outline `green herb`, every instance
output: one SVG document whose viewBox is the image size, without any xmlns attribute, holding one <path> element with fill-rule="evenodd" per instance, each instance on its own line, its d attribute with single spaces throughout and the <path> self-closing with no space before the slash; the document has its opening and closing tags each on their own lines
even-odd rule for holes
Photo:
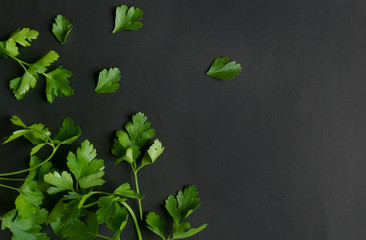
<svg viewBox="0 0 366 240">
<path fill-rule="evenodd" d="M 110 93 L 114 92 L 119 89 L 120 85 L 118 83 L 121 77 L 120 74 L 120 70 L 117 68 L 110 68 L 109 70 L 105 69 L 100 72 L 99 75 L 97 86 L 96 85 L 95 92 L 98 93 Z"/>
<path fill-rule="evenodd" d="M 151 124 L 150 122 L 147 122 L 147 117 L 142 113 L 138 113 L 132 116 L 132 121 L 127 122 L 125 126 L 126 131 L 119 130 L 117 131 L 112 150 L 111 149 L 112 154 L 118 157 L 116 163 L 123 161 L 129 163 L 133 171 L 135 179 L 136 191 L 139 195 L 140 193 L 138 181 L 138 173 L 143 167 L 152 163 L 164 152 L 164 148 L 157 138 L 144 155 L 141 155 L 141 151 L 144 147 L 147 141 L 148 140 L 154 137 L 155 133 L 154 129 L 150 128 Z M 142 206 L 140 198 L 138 201 L 139 205 L 140 214 L 140 218 L 142 221 Z M 138 167 L 138 159 L 142 156 L 141 164 Z"/>
<path fill-rule="evenodd" d="M 73 27 L 65 17 L 61 15 L 57 15 L 55 19 L 55 23 L 53 23 L 53 26 L 52 31 L 60 43 L 63 44 L 65 43 L 67 38 Z"/>
<path fill-rule="evenodd" d="M 229 81 L 231 80 L 242 71 L 240 64 L 239 64 L 234 61 L 229 62 L 229 58 L 227 57 L 217 57 L 214 61 L 209 70 L 207 73 L 208 76 L 219 79 Z"/>
<path fill-rule="evenodd" d="M 175 198 L 172 194 L 166 199 L 165 203 L 165 207 L 174 221 L 173 228 L 171 233 L 166 239 L 165 234 L 166 230 L 167 222 L 155 213 L 151 212 L 146 216 L 146 220 L 149 229 L 161 237 L 162 239 L 167 240 L 179 239 L 191 237 L 206 228 L 207 224 L 204 224 L 197 228 L 191 228 L 190 223 L 188 222 L 184 222 L 189 215 L 200 206 L 200 199 L 196 197 L 198 196 L 198 189 L 194 186 L 189 186 L 184 189 L 184 191 L 179 191 Z"/>
<path fill-rule="evenodd" d="M 69 84 L 68 78 L 72 76 L 71 72 L 61 67 L 51 71 L 47 72 L 49 66 L 53 63 L 58 60 L 59 56 L 56 52 L 52 50 L 34 63 L 28 63 L 17 58 L 19 51 L 17 44 L 24 47 L 27 47 L 31 45 L 31 40 L 37 39 L 38 35 L 37 31 L 26 28 L 22 29 L 18 29 L 10 35 L 8 39 L 4 41 L 0 41 L 0 56 L 7 58 L 11 58 L 19 63 L 24 70 L 24 74 L 20 77 L 11 80 L 9 86 L 17 100 L 21 99 L 26 95 L 28 91 L 36 86 L 39 75 L 43 75 L 46 79 L 46 92 L 47 100 L 51 103 L 54 101 L 55 97 L 70 96 L 75 94 Z"/>
<path fill-rule="evenodd" d="M 21 137 L 26 138 L 34 145 L 30 151 L 29 168 L 9 173 L 0 173 L 0 181 L 16 181 L 23 182 L 19 188 L 0 183 L 0 186 L 17 191 L 18 195 L 15 200 L 15 208 L 0 218 L 2 222 L 2 229 L 9 229 L 13 234 L 13 240 L 46 240 L 51 239 L 42 231 L 43 225 L 50 225 L 54 233 L 59 237 L 74 240 L 91 240 L 97 238 L 113 240 L 120 240 L 122 231 L 127 224 L 129 214 L 136 228 L 137 239 L 142 240 L 142 236 L 138 220 L 134 211 L 128 203 L 129 199 L 136 199 L 140 202 L 144 196 L 138 191 L 137 173 L 141 168 L 154 162 L 161 155 L 164 149 L 157 138 L 143 156 L 140 151 L 155 134 L 144 113 L 136 113 L 125 126 L 126 131 L 119 130 L 112 150 L 113 154 L 119 156 L 116 162 L 123 161 L 129 162 L 135 174 L 136 192 L 131 188 L 130 183 L 123 183 L 110 193 L 96 189 L 104 184 L 105 165 L 103 159 L 98 159 L 96 150 L 89 140 L 84 140 L 75 152 L 70 151 L 66 157 L 68 169 L 62 171 L 52 168 L 51 160 L 59 147 L 65 144 L 72 144 L 81 134 L 80 128 L 69 118 L 65 118 L 59 130 L 53 137 L 49 129 L 42 124 L 38 123 L 27 125 L 16 115 L 11 118 L 12 123 L 21 128 L 4 139 L 4 144 Z M 197 188 L 192 186 L 179 193 L 176 198 L 169 196 L 166 201 L 166 208 L 174 220 L 172 234 L 165 238 L 166 222 L 153 212 L 148 213 L 146 220 L 148 227 L 164 239 L 179 239 L 191 236 L 204 229 L 206 225 L 196 228 L 191 228 L 189 222 L 182 222 L 200 205 Z M 49 213 L 42 205 L 47 194 L 59 196 L 57 203 Z M 35 155 L 46 146 L 51 146 L 52 152 L 46 159 L 42 160 Z M 113 233 L 112 237 L 103 235 L 98 230 L 100 224 L 105 224 Z M 13 178 L 8 176 L 16 175 L 28 172 L 26 178 Z M 136 161 L 141 155 L 141 163 L 138 168 Z M 141 203 L 139 205 L 140 217 L 142 217 Z"/>
<path fill-rule="evenodd" d="M 137 30 L 142 27 L 143 24 L 140 21 L 143 15 L 143 11 L 138 8 L 132 7 L 129 8 L 128 6 L 122 4 L 122 5 L 116 8 L 115 26 L 113 32 L 114 33 L 124 30 Z"/>
</svg>

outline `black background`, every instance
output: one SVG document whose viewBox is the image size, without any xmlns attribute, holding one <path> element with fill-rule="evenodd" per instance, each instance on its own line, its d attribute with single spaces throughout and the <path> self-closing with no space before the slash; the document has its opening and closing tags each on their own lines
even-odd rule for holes
<svg viewBox="0 0 366 240">
<path fill-rule="evenodd" d="M 110 149 L 115 130 L 121 128 L 134 112 L 145 112 L 166 150 L 154 165 L 145 168 L 140 175 L 141 190 L 146 196 L 143 202 L 144 209 L 165 213 L 161 206 L 165 197 L 188 185 L 195 184 L 200 191 L 202 205 L 190 218 L 194 227 L 207 222 L 208 228 L 191 239 L 250 239 L 307 240 L 311 239 L 348 240 L 366 239 L 366 85 L 365 81 L 366 39 L 366 2 L 361 0 L 286 0 L 231 0 L 99 1 L 2 0 L 0 11 L 0 39 L 6 39 L 11 32 L 19 27 L 29 27 L 40 31 L 39 39 L 32 42 L 32 46 L 21 50 L 20 59 L 31 62 L 53 49 L 62 56 L 58 63 L 71 71 L 75 75 L 69 81 L 76 94 L 69 98 L 57 98 L 53 104 L 47 103 L 44 92 L 44 80 L 40 79 L 36 88 L 28 93 L 22 101 L 16 101 L 8 87 L 9 80 L 22 75 L 22 68 L 12 60 L 0 59 L 0 136 L 7 136 L 15 129 L 8 119 L 15 113 L 27 123 L 42 122 L 54 132 L 67 115 L 82 127 L 82 138 L 70 147 L 63 148 L 53 161 L 60 167 L 65 165 L 65 154 L 70 150 L 75 150 L 81 140 L 88 139 L 97 147 L 98 156 L 106 161 L 106 189 L 110 190 L 125 181 L 134 182 L 126 164 L 114 165 Z M 122 3 L 140 8 L 144 11 L 143 28 L 137 31 L 112 33 L 115 7 Z M 26 166 L 30 145 L 24 140 L 18 140 L 0 147 L 1 172 L 20 169 Z M 216 56 L 226 56 L 242 65 L 244 71 L 230 83 L 207 77 L 205 73 Z M 94 94 L 99 70 L 117 66 L 122 71 L 121 88 L 114 94 Z M 60 13 L 67 17 L 74 26 L 65 45 L 58 44 L 51 31 L 53 18 Z M 15 191 L 1 189 L 1 215 L 13 208 Z M 137 239 L 131 220 L 122 236 L 126 239 Z M 160 239 L 152 233 L 143 228 L 144 239 Z M 10 239 L 8 230 L 0 233 L 0 239 Z"/>
</svg>

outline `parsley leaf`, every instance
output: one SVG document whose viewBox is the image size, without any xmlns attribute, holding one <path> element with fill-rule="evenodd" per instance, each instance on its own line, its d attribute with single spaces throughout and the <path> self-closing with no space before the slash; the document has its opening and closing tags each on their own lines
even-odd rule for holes
<svg viewBox="0 0 366 240">
<path fill-rule="evenodd" d="M 30 89 L 34 88 L 37 82 L 37 81 L 34 75 L 33 75 L 28 71 L 26 70 L 22 77 L 19 77 L 14 79 L 10 81 L 10 85 L 9 86 L 13 91 L 13 93 L 17 100 L 21 100 Z"/>
<path fill-rule="evenodd" d="M 54 171 L 53 173 L 49 173 L 44 176 L 44 181 L 52 185 L 47 191 L 50 194 L 54 194 L 60 192 L 69 190 L 74 191 L 73 186 L 73 181 L 72 177 L 68 172 L 64 171 L 60 175 L 58 172 Z"/>
<path fill-rule="evenodd" d="M 217 57 L 214 61 L 209 70 L 207 73 L 208 76 L 219 79 L 229 81 L 233 79 L 235 75 L 238 75 L 242 70 L 241 66 L 240 65 L 234 61 L 229 62 L 229 58 L 227 57 Z"/>
<path fill-rule="evenodd" d="M 90 213 L 88 217 L 88 228 L 85 224 L 85 223 L 77 219 L 74 223 L 67 226 L 63 229 L 63 237 L 69 237 L 69 240 L 90 240 L 95 239 L 98 235 L 98 224 L 96 220 L 95 214 L 91 213 Z"/>
<path fill-rule="evenodd" d="M 60 43 L 63 44 L 65 43 L 68 36 L 68 35 L 73 28 L 73 27 L 65 17 L 61 15 L 57 15 L 55 19 L 55 23 L 53 23 L 53 26 L 52 31 Z"/>
<path fill-rule="evenodd" d="M 73 153 L 71 151 L 67 157 L 67 164 L 70 170 L 74 175 L 80 186 L 85 189 L 90 188 L 95 186 L 99 186 L 103 185 L 105 181 L 101 178 L 104 176 L 104 161 L 100 159 L 95 159 L 96 155 L 96 151 L 91 143 L 87 140 L 82 143 L 80 148 L 77 149 L 76 155 Z"/>
<path fill-rule="evenodd" d="M 55 97 L 70 96 L 72 96 L 74 93 L 73 89 L 69 86 L 69 83 L 68 78 L 72 76 L 72 73 L 67 70 L 60 67 L 50 72 L 44 74 L 46 78 L 46 92 L 47 100 L 51 103 L 54 101 Z"/>
<path fill-rule="evenodd" d="M 19 28 L 11 34 L 10 37 L 12 39 L 16 42 L 24 47 L 30 46 L 31 44 L 30 45 L 31 40 L 37 39 L 39 32 L 34 30 L 30 30 L 29 28 L 23 28 L 21 29 Z"/>
<path fill-rule="evenodd" d="M 28 218 L 22 218 L 20 215 L 16 216 L 17 212 L 16 209 L 9 212 L 2 217 L 2 230 L 8 228 L 13 234 L 12 240 L 50 240 L 45 233 L 40 233 L 41 228 L 41 224 L 45 222 L 48 214 L 47 210 L 38 208 L 35 213 Z"/>
<path fill-rule="evenodd" d="M 96 85 L 95 92 L 98 93 L 110 93 L 114 92 L 119 89 L 120 85 L 118 83 L 121 77 L 120 74 L 120 70 L 117 68 L 110 68 L 109 70 L 105 69 L 100 72 L 99 74 L 97 86 Z"/>
<path fill-rule="evenodd" d="M 119 205 L 115 205 L 116 209 L 114 215 L 107 220 L 106 223 L 108 228 L 116 232 L 115 236 L 116 235 L 119 235 L 124 228 L 127 222 L 128 218 L 128 216 L 126 208 L 123 207 L 123 208 Z"/>
<path fill-rule="evenodd" d="M 20 190 L 20 195 L 16 198 L 15 203 L 19 215 L 25 218 L 28 218 L 35 214 L 38 208 L 38 206 L 42 204 L 43 195 L 41 191 L 38 189 L 38 185 L 37 182 L 32 180 L 33 181 L 27 181 L 23 184 L 19 190 Z"/>
<path fill-rule="evenodd" d="M 76 140 L 81 134 L 81 130 L 79 125 L 75 125 L 73 120 L 70 118 L 65 118 L 63 122 L 62 121 L 62 126 L 59 130 L 59 132 L 54 135 L 53 139 L 54 141 L 58 141 L 62 144 L 70 144 Z"/>
<path fill-rule="evenodd" d="M 162 238 L 165 239 L 165 234 L 167 223 L 167 222 L 154 212 L 149 212 L 146 217 L 146 222 L 148 225 L 147 227 L 152 231 L 158 235 Z"/>
<path fill-rule="evenodd" d="M 190 222 L 182 222 L 196 209 L 200 206 L 200 201 L 198 197 L 198 189 L 194 186 L 188 186 L 183 191 L 179 191 L 176 197 L 169 195 L 165 202 L 165 206 L 174 221 L 173 228 L 172 232 L 167 239 L 168 240 L 187 238 L 193 236 L 207 227 L 207 224 L 203 224 L 203 225 L 197 228 L 191 228 Z M 150 212 L 146 218 L 146 223 L 148 224 L 148 228 L 155 233 L 165 240 L 166 239 L 164 235 L 167 223 L 157 215 L 154 212 Z"/>
<path fill-rule="evenodd" d="M 169 213 L 175 221 L 180 222 L 187 218 L 192 212 L 200 206 L 200 200 L 201 199 L 197 198 L 198 194 L 198 189 L 194 186 L 190 186 L 185 188 L 183 192 L 179 191 L 176 197 L 176 198 L 172 195 L 168 196 L 168 197 L 165 202 L 165 206 Z"/>
<path fill-rule="evenodd" d="M 139 194 L 134 192 L 131 188 L 129 183 L 124 183 L 115 190 L 114 193 L 121 196 L 126 197 L 138 199 L 142 199 L 144 196 L 143 194 Z"/>
<path fill-rule="evenodd" d="M 128 6 L 122 4 L 121 6 L 117 7 L 116 12 L 115 25 L 114 29 L 112 33 L 115 33 L 119 31 L 126 30 L 137 30 L 142 27 L 142 23 L 140 21 L 142 17 L 143 13 L 143 11 L 138 8 L 132 7 L 129 8 Z"/>
<path fill-rule="evenodd" d="M 158 157 L 162 154 L 165 148 L 161 146 L 163 145 L 162 144 L 157 138 L 147 151 L 144 156 L 142 160 L 142 166 L 145 166 L 154 163 Z"/>
<path fill-rule="evenodd" d="M 51 134 L 49 130 L 42 124 L 33 124 L 29 126 L 25 125 L 20 118 L 14 115 L 11 119 L 12 123 L 15 125 L 23 127 L 23 129 L 15 131 L 12 135 L 5 138 L 3 142 L 3 144 L 7 143 L 22 136 L 29 140 L 32 144 L 36 145 L 37 144 L 42 143 L 47 140 L 47 139 Z"/>
<path fill-rule="evenodd" d="M 99 208 L 96 213 L 97 215 L 98 223 L 101 224 L 107 221 L 110 217 L 114 216 L 116 209 L 119 205 L 116 201 L 116 197 L 114 196 L 105 196 L 99 198 L 98 203 Z"/>
<path fill-rule="evenodd" d="M 191 228 L 191 227 L 190 223 L 186 222 L 182 223 L 175 222 L 173 225 L 173 239 L 178 239 L 187 238 L 192 236 L 198 233 L 207 227 L 207 224 L 203 224 L 203 225 L 197 228 Z"/>
</svg>

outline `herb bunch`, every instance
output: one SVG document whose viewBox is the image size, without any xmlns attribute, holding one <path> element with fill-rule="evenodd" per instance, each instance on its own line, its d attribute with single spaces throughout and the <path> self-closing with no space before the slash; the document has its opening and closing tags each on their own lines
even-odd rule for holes
<svg viewBox="0 0 366 240">
<path fill-rule="evenodd" d="M 70 151 L 66 157 L 67 170 L 61 171 L 53 168 L 51 161 L 60 146 L 72 144 L 80 137 L 81 133 L 80 127 L 69 118 L 64 120 L 58 132 L 52 136 L 51 132 L 42 124 L 26 125 L 17 115 L 11 118 L 12 123 L 22 128 L 3 140 L 3 144 L 24 136 L 33 146 L 30 152 L 29 168 L 12 172 L 0 174 L 0 180 L 22 182 L 20 187 L 2 184 L 0 186 L 17 191 L 19 194 L 15 200 L 15 208 L 1 217 L 3 230 L 8 229 L 13 233 L 12 240 L 46 240 L 51 239 L 42 230 L 45 225 L 50 225 L 55 235 L 72 240 L 89 240 L 97 238 L 116 240 L 121 239 L 121 234 L 128 221 L 130 215 L 136 230 L 137 238 L 142 240 L 141 228 L 142 218 L 142 210 L 140 204 L 140 221 L 136 216 L 135 212 L 128 202 L 131 199 L 143 200 L 144 195 L 139 192 L 137 177 L 137 173 L 141 168 L 154 162 L 162 153 L 164 149 L 160 141 L 156 139 L 141 159 L 139 168 L 136 161 L 141 154 L 141 150 L 148 140 L 154 136 L 155 132 L 143 113 L 136 113 L 125 126 L 126 132 L 118 129 L 112 150 L 113 154 L 119 156 L 117 162 L 126 161 L 130 164 L 136 178 L 136 191 L 132 189 L 129 183 L 123 183 L 110 193 L 97 188 L 102 187 L 105 182 L 103 178 L 105 174 L 104 160 L 98 159 L 96 150 L 89 140 L 84 140 L 75 152 Z M 206 224 L 193 229 L 188 222 L 184 222 L 189 215 L 200 206 L 197 190 L 195 186 L 190 186 L 178 192 L 177 198 L 171 195 L 165 200 L 165 206 L 174 221 L 172 233 L 165 239 L 165 231 L 167 222 L 153 212 L 148 213 L 146 217 L 147 227 L 165 240 L 181 239 L 195 235 L 206 227 Z M 49 195 L 60 196 L 52 209 L 45 209 L 44 198 Z M 42 161 L 36 154 L 45 147 L 51 147 L 51 154 Z M 112 236 L 102 235 L 98 230 L 100 225 L 104 225 L 114 232 Z M 10 176 L 26 174 L 25 178 L 15 178 Z"/>
</svg>

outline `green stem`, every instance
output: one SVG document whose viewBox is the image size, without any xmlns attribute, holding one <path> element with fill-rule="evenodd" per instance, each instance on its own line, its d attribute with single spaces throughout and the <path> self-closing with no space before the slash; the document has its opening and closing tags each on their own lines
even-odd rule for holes
<svg viewBox="0 0 366 240">
<path fill-rule="evenodd" d="M 25 179 L 23 178 L 12 178 L 0 177 L 0 180 L 11 181 L 25 181 Z"/>
<path fill-rule="evenodd" d="M 134 171 L 135 183 L 136 187 L 136 191 L 139 195 L 140 194 L 138 182 L 137 171 Z M 142 204 L 140 199 L 138 199 L 139 208 L 140 218 L 142 220 L 143 220 L 142 209 Z"/>
<path fill-rule="evenodd" d="M 53 150 L 50 156 L 42 162 L 37 165 L 33 167 L 24 169 L 22 170 L 16 171 L 5 173 L 0 173 L 0 176 L 7 176 L 20 174 L 22 173 L 31 171 L 38 168 L 46 163 L 53 157 L 57 150 L 60 145 L 57 145 L 56 147 L 53 145 L 52 144 Z"/>
<path fill-rule="evenodd" d="M 131 208 L 126 202 L 120 201 L 124 207 L 128 210 L 134 222 L 136 230 L 138 237 L 139 240 L 142 240 L 141 232 L 140 229 L 137 218 L 136 217 L 136 216 Z"/>
<path fill-rule="evenodd" d="M 20 189 L 9 186 L 1 184 L 0 183 L 0 187 L 2 187 L 10 189 L 15 190 L 19 192 L 19 190 Z"/>
<path fill-rule="evenodd" d="M 83 205 L 83 208 L 87 208 L 95 205 L 98 204 L 98 201 L 96 201 L 89 204 L 85 205 Z"/>
</svg>

